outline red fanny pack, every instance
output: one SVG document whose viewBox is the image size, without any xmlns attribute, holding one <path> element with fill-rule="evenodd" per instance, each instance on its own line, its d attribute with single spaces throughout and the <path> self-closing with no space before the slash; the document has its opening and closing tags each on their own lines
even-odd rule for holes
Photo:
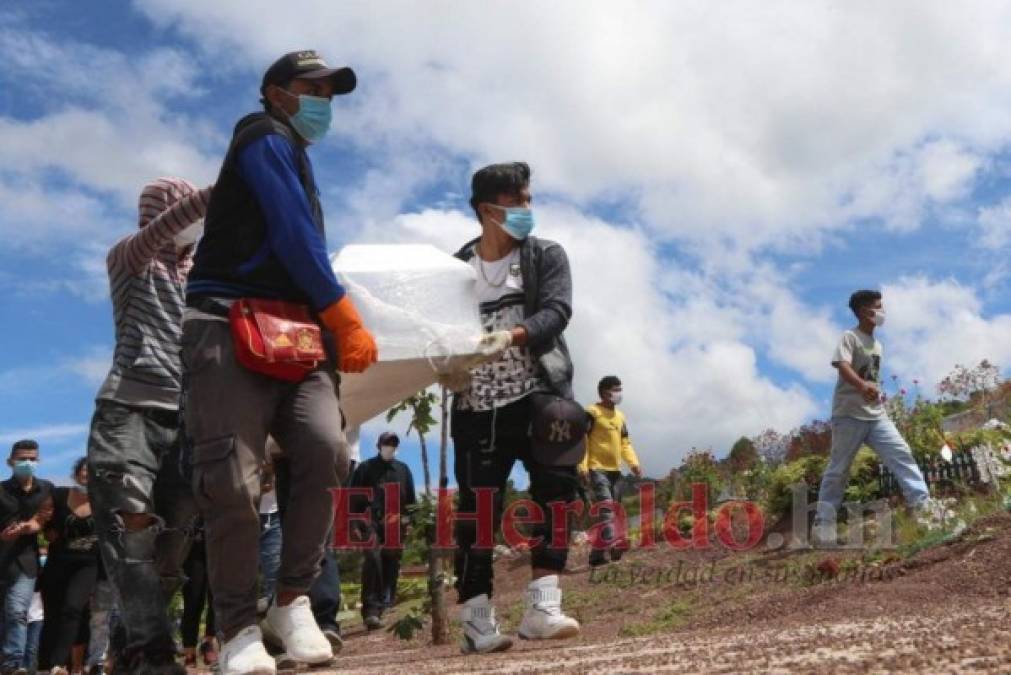
<svg viewBox="0 0 1011 675">
<path fill-rule="evenodd" d="M 282 301 L 251 298 L 243 298 L 235 301 L 230 310 L 229 319 L 237 359 L 246 369 L 285 381 L 300 382 L 325 359 L 321 330 L 310 314 L 308 306 Z"/>
</svg>

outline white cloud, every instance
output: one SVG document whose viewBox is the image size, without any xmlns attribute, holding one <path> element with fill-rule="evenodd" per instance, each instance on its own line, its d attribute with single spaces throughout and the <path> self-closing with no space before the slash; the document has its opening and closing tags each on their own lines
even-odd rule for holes
<svg viewBox="0 0 1011 675">
<path fill-rule="evenodd" d="M 8 245 L 35 253 L 57 244 L 72 253 L 84 242 L 107 246 L 117 236 L 135 226 L 134 208 L 141 189 L 147 181 L 161 175 L 182 175 L 200 183 L 211 182 L 218 160 L 204 156 L 199 147 L 223 140 L 207 123 L 169 109 L 169 103 L 201 93 L 195 82 L 197 64 L 183 53 L 159 48 L 128 57 L 122 53 L 25 29 L 16 21 L 0 34 L 0 56 L 13 66 L 11 72 L 32 72 L 30 80 L 0 77 L 0 86 L 15 88 L 25 100 L 36 99 L 39 112 L 33 116 L 0 117 L 0 198 L 6 206 L 0 218 L 0 229 Z"/>
<path fill-rule="evenodd" d="M 10 444 L 22 439 L 34 439 L 40 443 L 64 441 L 68 439 L 78 438 L 87 433 L 89 428 L 87 424 L 65 423 L 35 427 L 14 429 L 0 429 L 0 444 Z"/>
<path fill-rule="evenodd" d="M 539 6 L 504 2 L 427 4 L 299 2 L 281 16 L 267 0 L 209 3 L 192 0 L 137 0 L 135 4 L 159 25 L 180 27 L 212 57 L 258 73 L 277 55 L 298 45 L 340 46 L 330 57 L 356 65 L 362 85 L 339 112 L 341 130 L 366 149 L 424 140 L 475 163 L 519 157 L 532 161 L 541 188 L 575 199 L 616 199 L 630 204 L 653 234 L 713 246 L 731 240 L 746 250 L 766 246 L 781 248 L 819 241 L 820 234 L 858 219 L 878 218 L 896 228 L 917 228 L 928 209 L 962 197 L 980 165 L 1011 138 L 1011 119 L 1007 116 L 1011 61 L 1000 54 L 1011 41 L 1011 8 L 997 3 L 853 3 L 643 2 L 619 6 L 605 2 L 557 2 Z M 272 30 L 264 33 L 260 16 L 272 15 Z"/>
<path fill-rule="evenodd" d="M 112 363 L 112 349 L 104 347 L 94 347 L 81 355 L 67 360 L 63 363 L 63 367 L 81 378 L 87 383 L 97 388 L 106 378 Z"/>
<path fill-rule="evenodd" d="M 977 224 L 981 232 L 980 245 L 984 247 L 995 249 L 1004 248 L 1011 240 L 1011 198 L 1006 198 L 997 204 L 980 209 L 977 218 Z"/>
<path fill-rule="evenodd" d="M 886 348 L 884 361 L 887 371 L 898 374 L 907 385 L 916 378 L 932 393 L 934 385 L 950 372 L 956 364 L 974 365 L 985 358 L 1007 369 L 1011 364 L 1011 313 L 986 316 L 982 303 L 974 290 L 953 280 L 933 281 L 925 277 L 910 277 L 884 286 L 882 290 L 889 319 L 879 335 Z"/>
</svg>

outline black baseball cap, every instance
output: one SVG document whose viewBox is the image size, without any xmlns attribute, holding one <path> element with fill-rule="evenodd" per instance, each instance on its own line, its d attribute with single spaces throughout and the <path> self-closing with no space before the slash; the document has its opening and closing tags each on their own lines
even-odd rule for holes
<svg viewBox="0 0 1011 675">
<path fill-rule="evenodd" d="M 390 445 L 399 446 L 400 439 L 396 433 L 387 431 L 380 434 L 377 444 L 377 446 Z"/>
<path fill-rule="evenodd" d="M 584 441 L 588 428 L 587 411 L 576 401 L 552 394 L 535 393 L 531 395 L 532 412 L 530 432 L 531 444 L 535 460 L 542 464 L 558 466 L 574 466 L 582 461 L 585 451 Z"/>
<path fill-rule="evenodd" d="M 261 86 L 261 94 L 265 92 L 268 85 L 285 86 L 291 79 L 312 79 L 327 78 L 331 80 L 333 84 L 334 95 L 348 94 L 356 88 L 356 75 L 350 67 L 330 68 L 319 54 L 314 50 L 303 50 L 288 53 L 277 60 L 265 72 Z"/>
</svg>

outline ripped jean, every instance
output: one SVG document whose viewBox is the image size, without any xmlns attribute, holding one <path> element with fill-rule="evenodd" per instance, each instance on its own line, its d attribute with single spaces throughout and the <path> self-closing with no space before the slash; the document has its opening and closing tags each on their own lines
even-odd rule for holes
<svg viewBox="0 0 1011 675">
<path fill-rule="evenodd" d="M 126 406 L 112 401 L 99 401 L 92 422 L 88 445 L 89 493 L 105 569 L 119 599 L 121 624 L 125 630 L 122 659 L 129 661 L 138 655 L 154 656 L 174 654 L 176 648 L 168 612 L 168 600 L 184 581 L 182 566 L 189 549 L 197 513 L 189 482 L 181 475 L 179 414 L 173 411 Z M 152 514 L 154 523 L 142 529 L 127 530 L 122 514 Z"/>
</svg>

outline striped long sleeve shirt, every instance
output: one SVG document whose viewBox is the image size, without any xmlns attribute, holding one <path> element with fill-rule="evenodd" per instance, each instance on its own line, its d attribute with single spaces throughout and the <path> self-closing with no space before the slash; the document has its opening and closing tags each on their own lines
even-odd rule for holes
<svg viewBox="0 0 1011 675">
<path fill-rule="evenodd" d="M 115 325 L 116 343 L 111 370 L 97 396 L 98 400 L 110 400 L 133 406 L 178 410 L 181 387 L 180 340 L 186 278 L 192 266 L 193 246 L 178 252 L 173 242 L 175 235 L 203 219 L 210 196 L 211 187 L 199 190 L 189 182 L 176 178 L 160 178 L 147 185 L 142 192 L 139 204 L 139 230 L 116 243 L 108 253 L 107 264 Z"/>
</svg>

